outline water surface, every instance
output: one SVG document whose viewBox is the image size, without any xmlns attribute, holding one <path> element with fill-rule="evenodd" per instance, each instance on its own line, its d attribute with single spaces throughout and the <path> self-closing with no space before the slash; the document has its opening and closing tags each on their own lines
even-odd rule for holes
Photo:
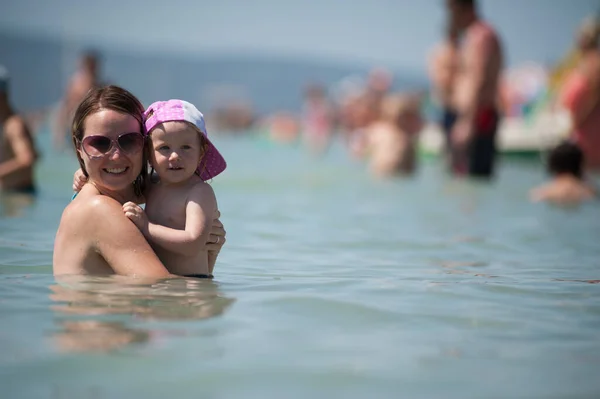
<svg viewBox="0 0 600 399">
<path fill-rule="evenodd" d="M 600 397 L 600 285 L 592 281 L 600 279 L 600 210 L 596 204 L 574 209 L 557 209 L 527 202 L 527 190 L 545 178 L 539 162 L 504 162 L 494 184 L 449 180 L 435 161 L 425 161 L 417 177 L 405 180 L 373 181 L 358 162 L 349 160 L 338 146 L 324 158 L 312 157 L 297 147 L 278 146 L 259 140 L 225 140 L 216 141 L 230 165 L 213 183 L 229 238 L 218 260 L 214 282 L 174 279 L 146 286 L 127 279 L 90 277 L 55 280 L 51 273 L 53 239 L 63 207 L 69 202 L 71 181 L 76 162 L 73 157 L 46 153 L 39 170 L 40 194 L 34 201 L 3 195 L 0 204 L 0 387 L 3 398 L 234 397 L 306 397 L 587 398 Z"/>
</svg>

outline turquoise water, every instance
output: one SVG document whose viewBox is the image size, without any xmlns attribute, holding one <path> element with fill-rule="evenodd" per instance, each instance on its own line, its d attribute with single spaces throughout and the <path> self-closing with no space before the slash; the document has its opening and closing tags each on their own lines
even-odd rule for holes
<svg viewBox="0 0 600 399">
<path fill-rule="evenodd" d="M 583 398 L 600 397 L 600 285 L 588 281 L 600 279 L 600 208 L 597 204 L 566 210 L 526 202 L 527 190 L 545 178 L 537 162 L 503 162 L 495 184 L 472 183 L 448 179 L 434 160 L 423 164 L 417 178 L 391 181 L 371 181 L 360 163 L 350 161 L 339 147 L 323 158 L 312 157 L 299 149 L 243 139 L 217 142 L 229 163 L 229 170 L 213 182 L 228 235 L 213 282 L 177 279 L 146 286 L 125 279 L 88 277 L 55 281 L 51 273 L 53 240 L 60 214 L 69 200 L 72 175 L 76 163 L 73 157 L 46 153 L 38 172 L 42 192 L 33 203 L 3 195 L 0 204 L 0 398 L 121 398 L 204 397 L 217 398 L 308 397 Z"/>
</svg>

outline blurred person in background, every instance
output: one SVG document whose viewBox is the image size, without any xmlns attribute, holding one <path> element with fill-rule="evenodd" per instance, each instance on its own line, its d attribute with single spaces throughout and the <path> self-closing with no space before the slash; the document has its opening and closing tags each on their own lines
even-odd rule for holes
<svg viewBox="0 0 600 399">
<path fill-rule="evenodd" d="M 381 104 L 380 117 L 363 131 L 361 141 L 356 141 L 353 150 L 357 157 L 369 157 L 369 170 L 376 177 L 386 177 L 398 175 L 411 175 L 417 168 L 417 155 L 418 135 L 424 125 L 423 118 L 421 114 L 420 100 L 416 95 L 402 94 L 392 94 L 385 97 Z"/>
<path fill-rule="evenodd" d="M 338 99 L 337 110 L 337 121 L 341 130 L 345 142 L 350 148 L 350 152 L 353 153 L 353 148 L 360 145 L 363 135 L 363 130 L 378 119 L 382 101 L 389 92 L 392 86 L 393 74 L 382 68 L 372 68 L 364 80 L 362 77 L 353 77 L 346 80 L 342 85 L 346 86 Z"/>
<path fill-rule="evenodd" d="M 101 86 L 100 77 L 100 57 L 95 51 L 85 51 L 80 58 L 78 68 L 69 81 L 65 91 L 64 97 L 61 100 L 55 117 L 52 131 L 53 133 L 53 143 L 55 148 L 61 150 L 69 146 L 69 142 L 70 134 L 69 130 L 73 115 L 80 102 L 91 89 Z"/>
<path fill-rule="evenodd" d="M 500 39 L 494 29 L 479 17 L 476 0 L 447 0 L 446 3 L 450 21 L 450 26 L 454 26 L 463 36 L 459 49 L 459 66 L 452 92 L 452 106 L 458 116 L 452 128 L 451 137 L 451 156 L 452 168 L 455 174 L 484 178 L 493 177 L 496 155 L 496 136 L 500 115 L 498 110 L 499 84 L 503 63 L 503 52 Z"/>
<path fill-rule="evenodd" d="M 326 89 L 322 85 L 316 84 L 310 84 L 306 89 L 304 95 L 304 101 L 301 121 L 303 137 L 311 151 L 318 154 L 325 152 L 330 143 L 333 130 L 333 108 L 327 97 Z"/>
<path fill-rule="evenodd" d="M 343 122 L 343 126 L 345 130 L 345 140 L 350 150 L 351 155 L 356 156 L 361 156 L 357 149 L 364 145 L 364 138 L 368 127 L 379 119 L 381 105 L 381 101 L 374 101 L 373 97 L 367 93 L 361 92 L 348 96 L 345 100 L 340 109 L 340 116 Z"/>
<path fill-rule="evenodd" d="M 568 111 L 571 117 L 572 139 L 579 145 L 585 156 L 585 165 L 587 169 L 596 172 L 600 172 L 600 41 L 600 22 L 598 17 L 590 17 L 584 21 L 577 35 L 577 45 L 579 52 L 579 62 L 567 77 L 562 87 L 559 101 Z"/>
<path fill-rule="evenodd" d="M 593 187 L 592 187 L 584 181 L 584 155 L 582 151 L 575 143 L 569 142 L 564 142 L 553 148 L 548 157 L 547 164 L 547 169 L 552 178 L 550 182 L 532 190 L 530 194 L 531 200 L 535 202 L 545 201 L 551 203 L 559 205 L 575 205 L 598 197 Z"/>
<path fill-rule="evenodd" d="M 294 145 L 298 143 L 299 140 L 301 127 L 297 116 L 293 113 L 284 111 L 280 111 L 268 116 L 260 124 L 262 129 L 266 132 L 268 139 L 274 142 L 282 144 Z"/>
<path fill-rule="evenodd" d="M 4 192 L 18 192 L 31 194 L 35 193 L 34 168 L 38 157 L 34 140 L 23 117 L 15 112 L 10 104 L 9 95 L 9 80 L 8 71 L 0 64 L 0 190 Z"/>
<path fill-rule="evenodd" d="M 390 91 L 392 87 L 393 79 L 392 73 L 383 68 L 377 67 L 372 69 L 371 70 L 367 77 L 365 92 L 371 100 L 377 103 L 378 107 L 385 97 Z"/>
<path fill-rule="evenodd" d="M 446 27 L 444 40 L 433 50 L 429 60 L 429 76 L 432 87 L 432 93 L 434 100 L 440 108 L 441 114 L 439 123 L 444 134 L 445 144 L 447 154 L 449 151 L 451 130 L 456 119 L 456 113 L 453 108 L 452 103 L 452 92 L 454 87 L 454 83 L 458 69 L 459 43 L 459 31 L 457 27 L 449 23 Z"/>
<path fill-rule="evenodd" d="M 218 131 L 237 134 L 244 134 L 254 127 L 257 119 L 253 106 L 249 101 L 241 99 L 233 99 L 226 102 L 228 103 L 220 105 L 213 110 L 211 120 L 211 125 L 215 126 Z"/>
</svg>

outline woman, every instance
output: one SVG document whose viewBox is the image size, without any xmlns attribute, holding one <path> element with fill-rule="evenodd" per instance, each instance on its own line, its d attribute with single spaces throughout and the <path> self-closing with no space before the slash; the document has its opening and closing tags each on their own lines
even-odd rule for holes
<svg viewBox="0 0 600 399">
<path fill-rule="evenodd" d="M 594 17 L 585 20 L 579 32 L 577 41 L 580 58 L 579 63 L 566 79 L 560 95 L 560 101 L 570 113 L 573 131 L 572 138 L 578 145 L 584 153 L 585 164 L 588 171 L 600 172 L 600 50 L 598 46 L 600 42 L 600 21 Z"/>
<path fill-rule="evenodd" d="M 171 276 L 136 226 L 122 212 L 122 204 L 128 201 L 142 203 L 147 174 L 147 156 L 144 150 L 143 121 L 144 108 L 138 99 L 126 90 L 116 86 L 107 86 L 90 91 L 76 110 L 72 127 L 72 137 L 80 167 L 89 180 L 77 196 L 64 210 L 57 233 L 54 246 L 53 269 L 55 275 L 74 274 L 115 274 L 141 277 L 162 278 Z M 207 244 L 207 250 L 217 253 L 225 241 L 225 232 L 220 221 L 215 219 Z"/>
</svg>

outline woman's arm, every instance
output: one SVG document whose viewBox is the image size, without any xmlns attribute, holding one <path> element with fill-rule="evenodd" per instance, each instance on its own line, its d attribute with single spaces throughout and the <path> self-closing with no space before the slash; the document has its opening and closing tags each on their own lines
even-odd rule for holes
<svg viewBox="0 0 600 399">
<path fill-rule="evenodd" d="M 86 204 L 86 212 L 89 216 L 83 222 L 87 223 L 86 230 L 96 249 L 116 274 L 139 277 L 153 277 L 158 278 L 173 277 L 158 258 L 142 234 L 123 213 L 121 205 L 116 201 L 106 196 L 100 195 L 90 199 L 90 204 Z"/>
</svg>

